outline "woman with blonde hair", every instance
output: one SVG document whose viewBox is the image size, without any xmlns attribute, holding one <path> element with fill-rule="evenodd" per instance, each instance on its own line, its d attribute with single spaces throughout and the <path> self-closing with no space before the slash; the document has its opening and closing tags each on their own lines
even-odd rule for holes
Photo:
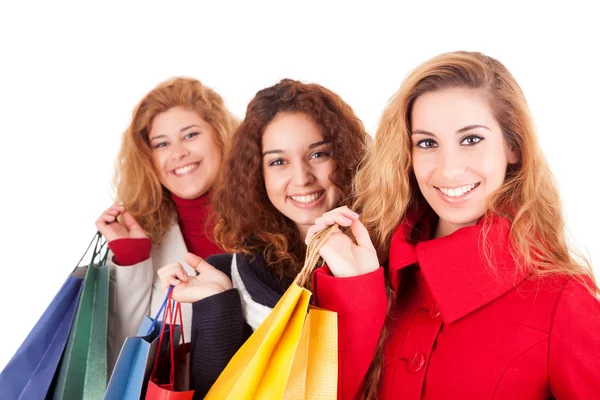
<svg viewBox="0 0 600 400">
<path fill-rule="evenodd" d="M 179 260 L 189 251 L 205 257 L 222 252 L 212 239 L 211 228 L 206 226 L 211 205 L 210 193 L 228 149 L 231 135 L 238 124 L 218 94 L 195 79 L 178 77 L 163 82 L 146 94 L 134 110 L 130 125 L 124 133 L 116 169 L 116 204 L 104 211 L 95 224 L 105 238 L 114 256 L 110 257 L 111 277 L 111 293 L 109 309 L 108 362 L 111 370 L 126 337 L 135 335 L 144 315 L 155 315 L 164 299 L 156 272 L 162 265 Z M 182 309 L 185 321 L 191 321 L 191 307 L 186 306 Z M 189 326 L 184 326 L 189 337 Z"/>
<path fill-rule="evenodd" d="M 328 266 L 315 271 L 316 304 L 339 313 L 340 398 L 423 399 L 592 399 L 600 395 L 600 305 L 597 287 L 589 263 L 573 257 L 565 241 L 563 216 L 558 190 L 538 143 L 524 94 L 509 71 L 498 61 L 481 53 L 457 52 L 439 55 L 416 68 L 406 79 L 383 114 L 373 149 L 355 180 L 357 215 L 343 207 L 324 214 L 309 231 L 306 239 L 333 223 L 352 229 L 355 240 L 337 231 L 320 250 Z M 393 294 L 389 308 L 384 277 L 388 278 Z"/>
</svg>

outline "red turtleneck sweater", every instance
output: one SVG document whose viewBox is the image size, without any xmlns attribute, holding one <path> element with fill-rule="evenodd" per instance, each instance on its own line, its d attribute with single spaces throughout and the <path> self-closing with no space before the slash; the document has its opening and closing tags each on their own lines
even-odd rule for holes
<svg viewBox="0 0 600 400">
<path fill-rule="evenodd" d="M 211 255 L 216 254 L 220 254 L 223 252 L 212 239 L 212 226 L 206 225 L 211 205 L 211 201 L 210 192 L 195 199 L 183 199 L 171 193 L 171 197 L 175 204 L 178 217 L 178 223 L 182 233 L 188 251 L 201 257 L 206 258 Z M 119 239 L 109 242 L 109 247 L 114 254 L 114 262 L 119 265 L 124 266 L 133 265 L 144 261 L 150 257 L 151 247 L 151 243 L 150 239 Z"/>
</svg>

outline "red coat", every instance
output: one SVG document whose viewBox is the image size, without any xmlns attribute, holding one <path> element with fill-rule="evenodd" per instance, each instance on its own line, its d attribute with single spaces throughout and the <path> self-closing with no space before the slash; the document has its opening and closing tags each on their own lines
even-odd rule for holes
<svg viewBox="0 0 600 400">
<path fill-rule="evenodd" d="M 482 254 L 480 243 L 481 225 L 461 229 L 449 236 L 412 245 L 406 239 L 414 224 L 404 223 L 392 237 L 389 261 L 389 277 L 397 295 L 396 304 L 387 320 L 388 338 L 384 349 L 385 357 L 384 377 L 380 390 L 380 399 L 511 399 L 600 399 L 600 304 L 576 278 L 553 275 L 537 279 L 520 272 L 509 252 L 507 220 L 497 218 L 488 237 L 492 244 L 494 269 L 490 268 Z M 370 274 L 352 278 L 334 278 L 325 266 L 315 272 L 314 287 L 317 305 L 338 312 L 340 361 L 339 372 L 339 399 L 355 399 L 362 390 L 365 375 L 374 355 L 387 307 L 382 269 Z"/>
</svg>

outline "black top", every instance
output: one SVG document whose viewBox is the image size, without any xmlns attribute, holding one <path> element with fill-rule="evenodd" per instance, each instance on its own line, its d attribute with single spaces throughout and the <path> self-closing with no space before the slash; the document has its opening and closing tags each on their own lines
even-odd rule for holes
<svg viewBox="0 0 600 400">
<path fill-rule="evenodd" d="M 245 321 L 242 309 L 240 294 L 237 289 L 233 289 L 209 297 L 193 304 L 191 351 L 191 381 L 192 387 L 195 391 L 194 399 L 202 399 L 224 369 L 232 357 L 253 332 L 251 327 Z M 238 253 L 236 262 L 239 274 L 252 300 L 265 306 L 273 308 L 290 285 L 292 280 L 278 279 L 266 265 L 261 253 L 252 258 Z M 232 254 L 222 254 L 209 257 L 206 261 L 226 274 L 231 279 Z"/>
</svg>

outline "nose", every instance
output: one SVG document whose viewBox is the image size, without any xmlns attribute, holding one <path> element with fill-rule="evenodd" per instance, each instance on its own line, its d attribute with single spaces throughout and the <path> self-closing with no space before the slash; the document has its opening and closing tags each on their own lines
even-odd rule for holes
<svg viewBox="0 0 600 400">
<path fill-rule="evenodd" d="M 170 153 L 170 157 L 172 161 L 178 161 L 189 155 L 190 153 L 186 146 L 184 144 L 175 142 L 171 144 Z"/>
<path fill-rule="evenodd" d="M 461 157 L 460 153 L 451 148 L 447 148 L 441 151 L 441 158 L 439 166 L 441 167 L 441 171 L 442 175 L 445 179 L 452 180 L 464 173 L 466 170 L 466 161 L 464 156 Z"/>
<path fill-rule="evenodd" d="M 297 186 L 305 186 L 313 182 L 315 178 L 311 170 L 310 165 L 306 162 L 297 162 L 292 167 L 292 182 Z"/>
</svg>

